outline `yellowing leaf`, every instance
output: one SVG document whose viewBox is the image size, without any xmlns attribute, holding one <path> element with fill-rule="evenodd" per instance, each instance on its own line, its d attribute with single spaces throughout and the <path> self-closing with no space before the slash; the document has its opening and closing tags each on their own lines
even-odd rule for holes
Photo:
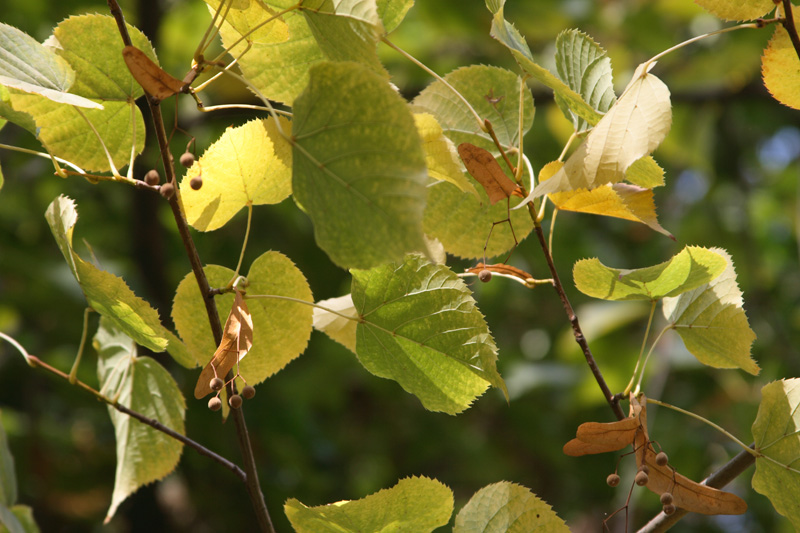
<svg viewBox="0 0 800 533">
<path fill-rule="evenodd" d="M 291 194 L 291 175 L 292 159 L 291 146 L 278 132 L 273 118 L 252 120 L 240 127 L 228 129 L 188 170 L 180 185 L 181 194 L 188 222 L 199 231 L 211 231 L 222 227 L 241 209 L 249 204 L 258 205 L 279 203 Z M 202 186 L 198 191 L 190 187 L 191 178 L 202 176 Z M 287 135 L 291 133 L 291 125 L 285 118 L 279 118 L 281 127 Z"/>
<path fill-rule="evenodd" d="M 800 109 L 800 61 L 786 29 L 781 24 L 777 24 L 774 33 L 762 57 L 762 76 L 765 85 L 775 99 L 785 105 L 794 109 Z M 795 26 L 800 25 L 800 17 L 794 11 Z"/>
<path fill-rule="evenodd" d="M 447 181 L 455 185 L 464 192 L 470 192 L 478 199 L 478 194 L 474 187 L 465 176 L 459 161 L 454 143 L 444 135 L 442 128 L 433 115 L 426 113 L 415 113 L 414 117 L 417 130 L 422 140 L 428 174 L 431 178 L 442 181 Z"/>
<path fill-rule="evenodd" d="M 522 196 L 517 185 L 505 174 L 494 157 L 489 151 L 469 143 L 461 143 L 458 147 L 458 152 L 468 171 L 485 190 L 492 205 L 501 200 L 509 198 L 511 195 Z"/>
<path fill-rule="evenodd" d="M 759 374 L 760 368 L 750 356 L 751 346 L 756 337 L 749 325 L 747 317 L 743 308 L 742 294 L 736 281 L 736 275 L 731 257 L 726 251 L 714 247 L 711 251 L 726 259 L 726 268 L 719 276 L 705 284 L 675 298 L 665 298 L 663 305 L 664 315 L 683 340 L 688 350 L 704 364 L 717 368 L 740 368 L 754 375 Z"/>
<path fill-rule="evenodd" d="M 549 180 L 538 185 L 529 195 L 528 200 L 547 194 L 584 188 L 591 189 L 607 183 L 616 183 L 625 179 L 625 173 L 632 164 L 641 158 L 650 154 L 664 139 L 671 126 L 671 107 L 669 90 L 661 80 L 646 71 L 647 64 L 638 66 L 631 82 L 614 105 L 589 133 L 584 141 L 569 158 L 563 167 Z"/>
<path fill-rule="evenodd" d="M 724 20 L 734 21 L 752 20 L 761 17 L 769 12 L 774 8 L 775 3 L 771 0 L 695 0 L 696 3 L 711 13 Z"/>
<path fill-rule="evenodd" d="M 527 533 L 531 532 L 562 533 L 569 533 L 569 529 L 550 506 L 525 487 L 509 482 L 501 482 L 484 487 L 476 493 L 457 515 L 453 533 Z"/>
<path fill-rule="evenodd" d="M 356 352 L 356 337 L 357 313 L 350 294 L 321 301 L 317 304 L 340 314 L 337 314 L 317 307 L 313 308 L 313 325 L 314 329 L 324 332 L 332 339 L 349 349 L 354 353 Z M 348 319 L 341 315 L 352 317 L 354 319 Z"/>
</svg>

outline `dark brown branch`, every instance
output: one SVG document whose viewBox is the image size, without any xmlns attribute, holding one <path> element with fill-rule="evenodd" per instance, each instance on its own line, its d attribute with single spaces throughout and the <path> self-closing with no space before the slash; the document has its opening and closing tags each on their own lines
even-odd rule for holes
<svg viewBox="0 0 800 533">
<path fill-rule="evenodd" d="M 794 21 L 791 0 L 783 0 L 784 16 L 782 23 L 788 33 L 799 60 L 800 58 L 800 37 L 798 34 L 796 26 Z"/>
</svg>

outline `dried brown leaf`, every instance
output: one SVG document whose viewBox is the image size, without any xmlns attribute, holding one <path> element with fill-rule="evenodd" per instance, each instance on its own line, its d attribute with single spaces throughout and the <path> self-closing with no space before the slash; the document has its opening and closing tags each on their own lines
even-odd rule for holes
<svg viewBox="0 0 800 533">
<path fill-rule="evenodd" d="M 589 422 L 580 425 L 577 432 L 577 437 L 566 444 L 563 449 L 564 453 L 571 456 L 578 456 L 601 453 L 619 450 L 633 443 L 634 437 L 640 426 L 639 418 L 631 417 L 616 422 L 606 423 Z"/>
<path fill-rule="evenodd" d="M 508 198 L 512 195 L 522 197 L 520 189 L 503 171 L 493 155 L 484 149 L 469 143 L 463 143 L 458 146 L 458 152 L 468 171 L 481 185 L 488 195 L 492 205 L 500 200 Z"/>
<path fill-rule="evenodd" d="M 183 90 L 184 82 L 175 78 L 163 70 L 155 63 L 143 52 L 137 48 L 132 46 L 125 46 L 122 53 L 125 62 L 134 79 L 140 84 L 145 91 L 159 100 L 163 100 Z"/>
<path fill-rule="evenodd" d="M 505 264 L 486 265 L 481 262 L 476 265 L 476 266 L 466 269 L 466 271 L 474 274 L 478 274 L 483 270 L 488 270 L 496 273 L 515 277 L 520 279 L 524 282 L 534 279 L 532 275 L 518 268 Z"/>
</svg>

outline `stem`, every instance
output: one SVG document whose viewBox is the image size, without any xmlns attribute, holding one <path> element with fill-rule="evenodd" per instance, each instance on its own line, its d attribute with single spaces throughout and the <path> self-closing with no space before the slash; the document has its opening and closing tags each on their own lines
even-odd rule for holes
<svg viewBox="0 0 800 533">
<path fill-rule="evenodd" d="M 244 299 L 276 299 L 299 303 L 323 310 L 349 320 L 355 321 L 359 321 L 358 316 L 347 315 L 321 305 L 292 297 L 276 295 L 253 295 L 247 294 Z"/>
<path fill-rule="evenodd" d="M 95 127 L 78 106 L 72 106 L 83 120 L 87 123 L 99 142 L 103 151 L 107 158 L 112 175 L 117 179 L 124 180 L 125 178 L 121 176 L 114 163 L 113 159 L 108 150 L 101 136 Z M 135 136 L 134 141 L 135 143 Z"/>
<path fill-rule="evenodd" d="M 8 342 L 22 354 L 26 361 L 29 366 L 34 367 L 37 365 L 31 360 L 31 356 L 24 347 L 11 337 L 1 332 L 0 333 L 0 337 Z"/>
<path fill-rule="evenodd" d="M 248 214 L 247 221 L 246 230 L 240 255 L 235 271 L 233 278 L 230 283 L 232 287 L 239 276 L 248 241 L 250 231 L 251 227 L 253 207 L 252 202 L 248 202 L 247 206 L 248 208 Z"/>
<path fill-rule="evenodd" d="M 0 148 L 15 151 L 48 159 L 54 160 L 72 168 L 79 174 L 83 175 L 85 172 L 81 168 L 66 160 L 59 157 L 55 157 L 49 154 L 29 149 L 4 144 L 0 144 Z"/>
<path fill-rule="evenodd" d="M 800 38 L 798 35 L 793 16 L 791 0 L 783 0 L 782 4 L 784 9 L 784 19 L 781 21 L 789 36 L 798 57 L 800 60 Z"/>
<path fill-rule="evenodd" d="M 91 307 L 87 307 L 84 312 L 83 328 L 80 342 L 76 358 L 68 377 L 69 384 L 75 384 L 78 368 L 81 361 L 84 350 L 88 332 L 88 321 L 89 315 L 92 311 Z"/>
<path fill-rule="evenodd" d="M 650 330 L 652 325 L 653 318 L 656 306 L 656 302 L 655 300 L 651 302 L 651 308 L 645 333 L 635 367 L 629 383 L 623 392 L 626 397 L 629 394 L 636 378 L 636 375 L 641 364 Z M 637 390 L 641 384 L 641 377 L 637 386 Z M 642 377 L 644 374 L 644 365 L 642 365 Z M 651 352 L 648 352 L 648 359 Z"/>
</svg>

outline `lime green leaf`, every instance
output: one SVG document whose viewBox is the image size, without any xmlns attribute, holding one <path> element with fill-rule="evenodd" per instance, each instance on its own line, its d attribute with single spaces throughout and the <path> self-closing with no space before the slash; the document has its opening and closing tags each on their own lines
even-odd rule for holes
<svg viewBox="0 0 800 533">
<path fill-rule="evenodd" d="M 734 266 L 730 255 L 722 249 L 714 248 L 710 250 L 726 260 L 725 270 L 713 280 L 675 298 L 666 298 L 663 303 L 664 315 L 683 340 L 688 350 L 704 364 L 717 368 L 740 368 L 754 375 L 759 374 L 759 367 L 750 356 L 751 346 L 756 337 L 749 325 L 743 306 L 742 293 L 737 284 Z"/>
<path fill-rule="evenodd" d="M 25 129 L 33 135 L 36 136 L 36 125 L 32 117 L 26 113 L 14 110 L 12 103 L 12 95 L 8 88 L 0 84 L 0 116 L 4 122 L 11 122 Z"/>
<path fill-rule="evenodd" d="M 390 33 L 398 26 L 414 3 L 414 0 L 377 0 L 377 6 L 378 14 L 383 24 L 386 34 Z"/>
<path fill-rule="evenodd" d="M 387 533 L 420 533 L 429 532 L 448 523 L 453 510 L 453 493 L 448 487 L 438 481 L 423 477 L 411 477 L 400 480 L 393 488 L 383 490 L 359 500 L 351 501 L 344 501 L 316 507 L 309 507 L 294 499 L 287 500 L 284 510 L 296 533 L 360 533 L 364 532 Z"/>
<path fill-rule="evenodd" d="M 664 177 L 664 171 L 651 156 L 646 156 L 636 161 L 629 166 L 625 173 L 625 178 L 628 182 L 646 189 L 651 189 L 665 184 Z"/>
<path fill-rule="evenodd" d="M 4 23 L 0 23 L 0 84 L 27 92 L 41 95 L 55 102 L 85 107 L 102 109 L 102 105 L 77 95 L 68 93 L 75 79 L 75 73 L 66 61 L 25 33 Z"/>
<path fill-rule="evenodd" d="M 463 191 L 472 193 L 476 199 L 480 198 L 477 191 L 464 174 L 455 146 L 452 141 L 445 136 L 440 125 L 432 115 L 427 113 L 416 113 L 414 117 L 418 133 L 422 139 L 428 170 L 428 175 L 433 179 L 450 182 Z"/>
<path fill-rule="evenodd" d="M 9 448 L 6 433 L 1 423 L 0 426 L 0 505 L 13 506 L 17 500 L 17 485 L 14 460 Z"/>
<path fill-rule="evenodd" d="M 228 51 L 232 56 L 237 57 L 247 48 L 248 44 L 271 44 L 284 42 L 289 39 L 289 26 L 283 17 L 278 17 L 277 7 L 270 7 L 271 2 L 244 0 L 245 1 L 224 2 L 221 15 L 226 14 L 221 30 L 223 40 L 232 39 L 226 46 L 226 48 L 243 37 L 243 41 Z M 219 8 L 220 0 L 206 0 L 212 14 Z"/>
<path fill-rule="evenodd" d="M 604 266 L 597 258 L 580 260 L 574 266 L 573 272 L 576 288 L 588 296 L 608 300 L 649 300 L 653 301 L 687 292 L 709 282 L 721 274 L 727 265 L 725 258 L 716 251 L 694 246 L 688 246 L 668 261 L 651 267 L 632 270 L 615 269 Z"/>
<path fill-rule="evenodd" d="M 777 24 L 772 37 L 762 56 L 762 75 L 764 84 L 775 99 L 785 105 L 794 109 L 800 109 L 800 91 L 797 87 L 800 83 L 800 62 L 788 32 L 782 25 Z M 794 14 L 795 26 L 800 25 L 800 16 L 795 10 Z"/>
<path fill-rule="evenodd" d="M 577 30 L 565 30 L 559 34 L 556 40 L 556 64 L 559 77 L 573 90 L 579 94 L 588 105 L 601 113 L 606 113 L 616 100 L 616 96 L 614 92 L 610 58 L 608 58 L 605 50 L 601 47 L 589 36 Z M 555 98 L 567 118 L 573 121 L 575 131 L 583 131 L 591 126 L 583 119 L 569 112 L 569 106 L 557 92 Z"/>
<path fill-rule="evenodd" d="M 507 70 L 496 67 L 476 65 L 460 68 L 446 75 L 444 79 L 463 96 L 482 119 L 489 119 L 501 144 L 508 149 L 519 145 L 519 121 L 520 81 L 517 75 Z M 490 135 L 482 130 L 481 126 L 467 106 L 442 81 L 435 81 L 421 92 L 413 101 L 415 111 L 431 113 L 441 125 L 444 132 L 456 145 L 467 142 L 496 153 L 497 149 Z M 523 87 L 523 133 L 527 132 L 532 125 L 534 114 L 533 100 L 528 89 Z"/>
<path fill-rule="evenodd" d="M 169 373 L 153 359 L 148 357 L 138 357 L 135 342 L 107 319 L 103 318 L 93 343 L 98 353 L 98 375 L 101 385 L 107 396 L 118 396 L 119 403 L 145 416 L 156 420 L 180 434 L 184 434 L 185 401 L 177 385 Z M 109 521 L 122 501 L 142 486 L 165 477 L 177 466 L 183 447 L 181 442 L 108 406 L 109 413 L 115 429 L 117 445 L 117 465 L 112 499 L 105 522 Z"/>
<path fill-rule="evenodd" d="M 313 308 L 313 328 L 325 333 L 332 339 L 356 353 L 356 339 L 357 313 L 350 294 L 321 301 L 316 304 L 327 309 Z M 345 317 L 353 317 L 351 319 Z"/>
<path fill-rule="evenodd" d="M 25 505 L 15 505 L 9 508 L 6 507 L 0 503 L 0 533 L 39 533 L 40 530 L 34 519 L 32 508 Z"/>
<path fill-rule="evenodd" d="M 291 194 L 291 146 L 279 132 L 272 117 L 264 120 L 257 119 L 235 128 L 229 128 L 187 171 L 180 185 L 181 195 L 189 224 L 201 231 L 210 231 L 220 228 L 245 206 L 279 203 Z M 291 135 L 291 124 L 284 118 L 279 118 L 281 129 L 287 135 Z M 202 177 L 202 186 L 198 191 L 192 188 L 189 181 L 196 177 Z"/>
<path fill-rule="evenodd" d="M 156 352 L 163 352 L 168 345 L 167 332 L 160 322 L 157 312 L 145 301 L 135 295 L 122 279 L 83 261 L 72 248 L 72 234 L 77 218 L 77 212 L 74 201 L 64 196 L 59 196 L 50 204 L 45 215 L 58 244 L 85 296 L 90 307 L 110 320 L 138 343 Z"/>
<path fill-rule="evenodd" d="M 560 80 L 548 70 L 536 64 L 529 48 L 524 38 L 514 26 L 505 20 L 503 11 L 504 1 L 494 0 L 487 0 L 486 5 L 494 15 L 490 35 L 508 48 L 519 65 L 525 72 L 535 79 L 553 90 L 556 95 L 577 115 L 585 120 L 591 125 L 596 124 L 602 116 L 585 102 L 579 94 Z"/>
<path fill-rule="evenodd" d="M 798 457 L 800 457 L 800 379 L 793 378 L 772 382 L 762 388 L 762 400 L 752 428 L 756 451 L 762 454 L 756 458 L 756 470 L 752 480 L 752 486 L 758 492 L 768 497 L 778 513 L 788 518 L 796 530 L 800 530 L 800 471 L 798 467 Z"/>
<path fill-rule="evenodd" d="M 7 531 L 10 533 L 25 533 L 25 530 L 16 515 L 8 507 L 1 503 L 0 504 L 0 533 L 4 533 Z"/>
<path fill-rule="evenodd" d="M 522 199 L 512 196 L 509 203 L 503 200 L 492 205 L 486 192 L 482 187 L 477 187 L 479 200 L 473 194 L 462 192 L 449 183 L 439 182 L 429 187 L 428 201 L 423 222 L 423 227 L 426 234 L 439 240 L 448 253 L 464 258 L 483 258 L 485 246 L 491 230 L 491 234 L 486 251 L 486 257 L 494 257 L 506 253 L 514 247 L 514 234 L 519 242 L 528 236 L 534 226 L 528 212 L 524 210 L 511 210 L 510 215 L 514 230 L 513 236 L 508 223 L 492 225 L 509 217 L 508 205 L 513 207 L 520 204 Z M 474 178 L 467 176 L 470 183 L 475 184 Z"/>
<path fill-rule="evenodd" d="M 485 487 L 476 493 L 457 515 L 453 533 L 523 533 L 537 531 L 552 533 L 568 533 L 569 529 L 546 502 L 540 499 L 527 488 L 510 482 L 500 482 Z"/>
<path fill-rule="evenodd" d="M 400 258 L 407 252 L 425 249 L 422 234 L 422 218 L 427 192 L 425 186 L 427 180 L 424 155 L 413 117 L 406 104 L 384 79 L 357 63 L 323 63 L 312 68 L 309 86 L 295 102 L 294 113 L 293 191 L 296 198 L 313 220 L 317 244 L 339 265 L 346 268 L 367 268 Z"/>
<path fill-rule="evenodd" d="M 284 255 L 273 250 L 262 255 L 254 261 L 248 274 L 247 303 L 253 323 L 253 345 L 240 367 L 241 373 L 250 385 L 256 385 L 277 372 L 304 351 L 309 340 L 312 327 L 312 309 L 310 305 L 274 298 L 248 298 L 255 295 L 272 295 L 297 299 L 311 303 L 313 299 L 307 282 L 301 271 Z M 178 332 L 199 365 L 204 366 L 210 361 L 216 349 L 216 344 L 206 317 L 205 307 L 193 274 L 189 273 L 178 285 L 173 304 L 172 317 Z M 204 269 L 211 287 L 223 287 L 234 278 L 234 271 L 221 266 L 209 265 Z M 234 298 L 233 294 L 225 294 L 215 298 L 218 309 L 230 309 Z"/>
<path fill-rule="evenodd" d="M 463 411 L 491 384 L 506 391 L 504 383 L 496 369 L 497 350 L 486 323 L 465 283 L 445 266 L 430 263 L 417 254 L 407 255 L 403 262 L 385 265 L 369 270 L 353 270 L 352 297 L 360 319 L 357 328 L 356 352 L 361 363 L 373 374 L 397 381 L 405 390 L 418 397 L 426 409 L 454 414 Z"/>
<path fill-rule="evenodd" d="M 734 21 L 752 20 L 763 16 L 771 11 L 775 7 L 775 3 L 771 0 L 739 0 L 735 1 L 727 0 L 695 0 L 695 2 L 711 13 L 724 20 Z"/>
</svg>

